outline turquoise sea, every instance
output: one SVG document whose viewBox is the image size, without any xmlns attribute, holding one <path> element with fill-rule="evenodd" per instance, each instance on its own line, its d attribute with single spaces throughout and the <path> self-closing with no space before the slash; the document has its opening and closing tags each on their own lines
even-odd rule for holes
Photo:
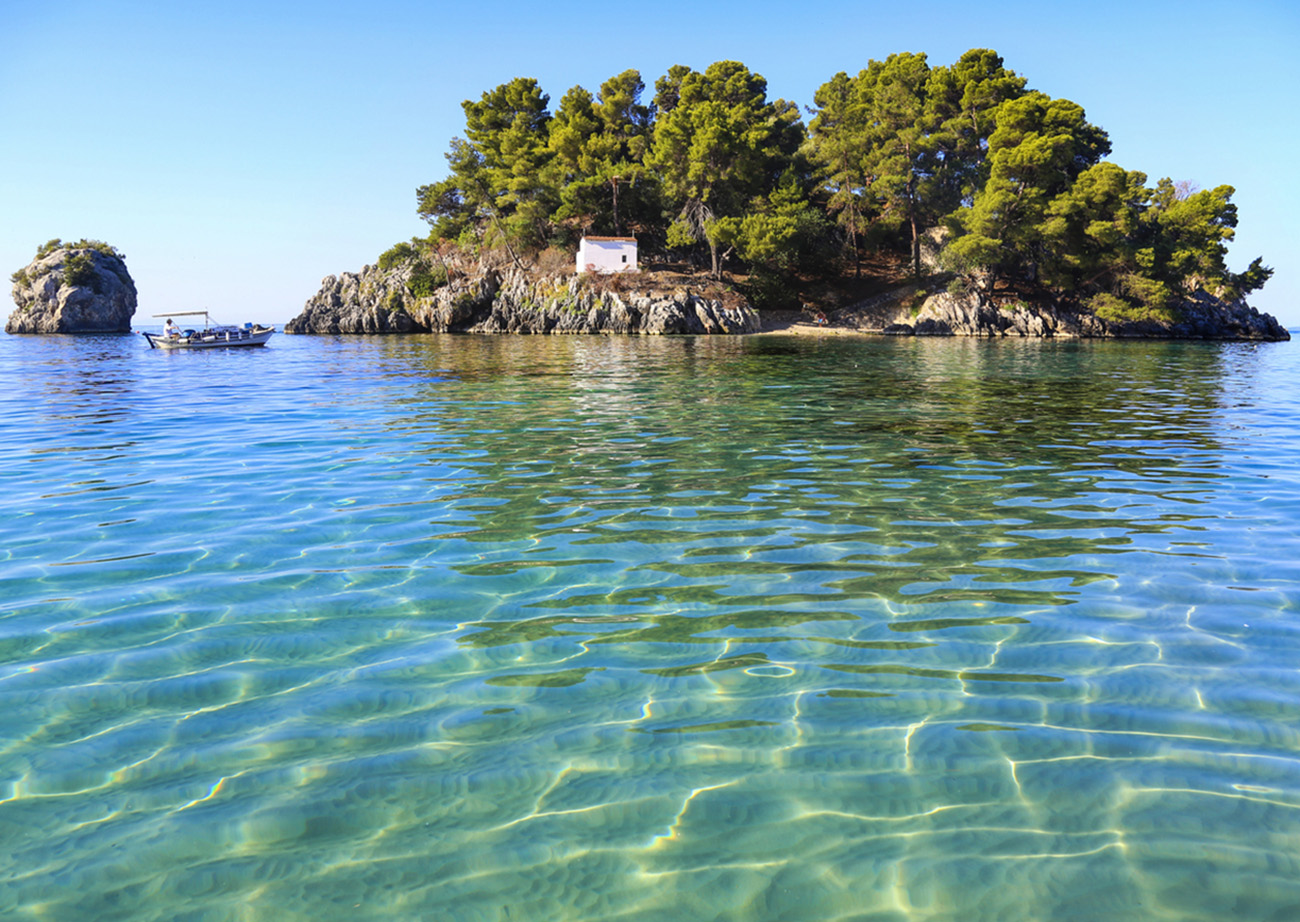
<svg viewBox="0 0 1300 922">
<path fill-rule="evenodd" d="M 277 337 L 262 349 L 165 354 L 136 336 L 0 337 L 0 919 L 78 921 L 785 920 L 1300 920 L 1300 345 L 829 338 Z"/>
</svg>

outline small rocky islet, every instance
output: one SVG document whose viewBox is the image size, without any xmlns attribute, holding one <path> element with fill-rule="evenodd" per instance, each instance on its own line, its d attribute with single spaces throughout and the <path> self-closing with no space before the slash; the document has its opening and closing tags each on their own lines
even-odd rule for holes
<svg viewBox="0 0 1300 922">
<path fill-rule="evenodd" d="M 12 275 L 12 297 L 17 307 L 8 318 L 5 329 L 9 334 L 129 333 L 137 304 L 136 286 L 126 267 L 124 255 L 114 247 L 99 241 L 84 239 L 73 244 L 54 239 L 41 246 L 32 262 Z"/>
</svg>

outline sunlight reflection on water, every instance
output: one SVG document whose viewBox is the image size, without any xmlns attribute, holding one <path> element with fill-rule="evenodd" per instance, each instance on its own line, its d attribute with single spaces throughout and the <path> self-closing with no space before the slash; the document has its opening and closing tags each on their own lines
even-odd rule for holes
<svg viewBox="0 0 1300 922">
<path fill-rule="evenodd" d="M 152 353 L 133 337 L 8 337 L 0 343 L 0 567 L 0 830 L 0 914 L 7 918 L 220 919 L 235 900 L 248 918 L 681 919 L 1281 919 L 1300 914 L 1298 629 L 1300 366 L 1290 346 L 839 339 L 431 338 L 280 337 L 264 349 L 188 355 Z"/>
</svg>

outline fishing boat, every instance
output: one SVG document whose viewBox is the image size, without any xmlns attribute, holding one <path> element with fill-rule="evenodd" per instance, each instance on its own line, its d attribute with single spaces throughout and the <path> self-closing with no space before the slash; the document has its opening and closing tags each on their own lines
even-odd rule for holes
<svg viewBox="0 0 1300 922">
<path fill-rule="evenodd" d="M 171 349 L 201 349 L 264 345 L 275 331 L 275 327 L 249 323 L 239 326 L 213 324 L 207 311 L 189 311 L 152 315 L 156 318 L 204 317 L 202 329 L 183 329 L 175 325 L 162 333 L 142 332 L 152 348 Z"/>
</svg>

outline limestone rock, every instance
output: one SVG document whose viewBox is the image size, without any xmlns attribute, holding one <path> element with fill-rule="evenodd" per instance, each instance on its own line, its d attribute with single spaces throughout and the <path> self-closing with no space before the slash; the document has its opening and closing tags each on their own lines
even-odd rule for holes
<svg viewBox="0 0 1300 922">
<path fill-rule="evenodd" d="M 684 291 L 621 291 L 585 276 L 542 276 L 512 267 L 504 269 L 451 266 L 450 278 L 428 295 L 412 295 L 410 264 L 383 269 L 369 265 L 360 272 L 326 277 L 319 292 L 308 301 L 303 312 L 284 328 L 291 333 L 391 333 L 414 332 L 557 334 L 719 334 L 756 332 L 760 329 L 758 314 L 747 305 L 728 306 L 719 301 L 694 296 Z"/>
<path fill-rule="evenodd" d="M 12 334 L 51 333 L 101 333 L 130 332 L 132 319 L 137 307 L 137 291 L 122 256 L 112 248 L 102 244 L 83 243 L 43 247 L 35 260 L 13 276 L 12 295 L 17 308 L 9 317 L 5 329 Z"/>
<path fill-rule="evenodd" d="M 1090 313 L 1074 311 L 1058 303 L 1039 303 L 993 304 L 981 291 L 964 294 L 938 293 L 927 298 L 913 324 L 916 335 L 948 335 L 990 337 L 1068 338 L 1136 338 L 1283 341 L 1291 338 L 1285 328 L 1271 315 L 1263 314 L 1241 301 L 1224 301 L 1201 290 L 1189 296 L 1178 306 L 1179 319 L 1170 323 L 1154 320 L 1132 321 L 1108 321 Z"/>
<path fill-rule="evenodd" d="M 349 334 L 414 332 L 418 326 L 405 310 L 402 296 L 407 280 L 402 272 L 381 272 L 377 267 L 365 266 L 360 273 L 344 273 L 340 276 L 331 275 L 322 280 L 321 288 L 306 304 L 302 313 L 286 325 L 285 332 L 345 333 Z"/>
<path fill-rule="evenodd" d="M 1286 341 L 1291 335 L 1276 319 L 1249 306 L 1243 301 L 1224 301 L 1201 290 L 1185 297 L 1178 309 L 1179 320 L 1169 323 L 1154 321 L 1110 322 L 1062 301 L 994 303 L 983 289 L 976 287 L 964 293 L 931 290 L 928 295 L 910 285 L 880 294 L 837 311 L 837 322 L 861 332 L 892 335 L 1058 338 L 1131 338 Z"/>
<path fill-rule="evenodd" d="M 928 273 L 943 272 L 944 252 L 953 235 L 946 227 L 939 226 L 931 228 L 923 233 L 919 240 L 919 253 L 922 267 Z"/>
</svg>

